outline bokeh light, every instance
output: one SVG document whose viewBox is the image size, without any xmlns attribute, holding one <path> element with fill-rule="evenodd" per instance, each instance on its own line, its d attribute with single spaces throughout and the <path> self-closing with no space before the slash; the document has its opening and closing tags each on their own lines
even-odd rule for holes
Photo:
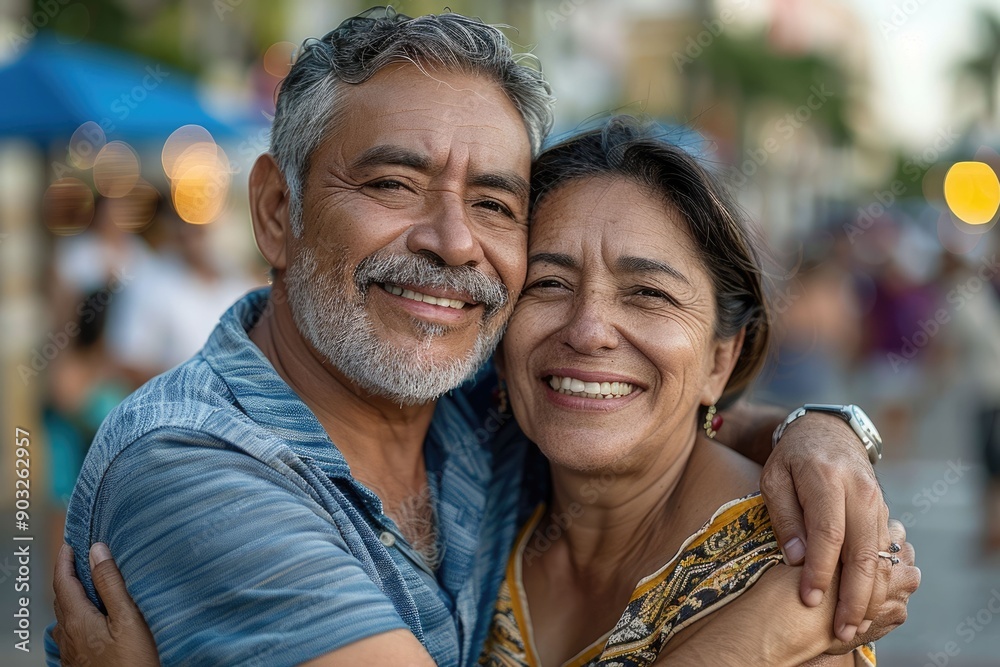
<svg viewBox="0 0 1000 667">
<path fill-rule="evenodd" d="M 293 55 L 296 49 L 296 45 L 290 42 L 277 42 L 268 48 L 263 57 L 263 66 L 266 72 L 271 75 L 278 78 L 284 78 L 289 72 L 291 67 Z"/>
<path fill-rule="evenodd" d="M 123 197 L 131 191 L 138 181 L 140 176 L 140 167 L 138 155 L 129 145 L 121 141 L 114 141 L 105 145 L 98 154 L 93 165 L 93 176 L 95 186 L 100 193 L 106 197 L 112 198 Z"/>
<path fill-rule="evenodd" d="M 78 169 L 90 169 L 94 166 L 97 156 L 107 143 L 105 132 L 97 122 L 89 121 L 82 124 L 73 134 L 69 143 L 69 162 Z"/>
<path fill-rule="evenodd" d="M 176 177 L 175 171 L 178 158 L 194 145 L 199 144 L 210 144 L 214 146 L 215 142 L 210 132 L 206 129 L 198 125 L 191 124 L 180 127 L 171 134 L 166 141 L 161 153 L 161 162 L 166 176 L 171 179 Z"/>
<path fill-rule="evenodd" d="M 189 147 L 179 156 L 174 164 L 171 191 L 175 211 L 185 221 L 194 224 L 207 224 L 217 219 L 226 208 L 232 176 L 232 172 L 228 158 L 222 148 L 213 143 L 199 143 Z"/>
<path fill-rule="evenodd" d="M 127 232 L 137 233 L 146 228 L 154 218 L 160 198 L 158 190 L 147 182 L 140 179 L 130 192 L 121 198 L 109 199 L 105 203 L 109 216 L 115 225 L 120 229 Z"/>
<path fill-rule="evenodd" d="M 47 228 L 55 234 L 64 236 L 78 234 L 84 231 L 93 222 L 95 203 L 93 193 L 88 185 L 79 179 L 72 177 L 67 177 L 55 181 L 47 189 L 43 196 L 42 209 L 42 218 Z"/>
<path fill-rule="evenodd" d="M 1000 207 L 1000 181 L 991 167 L 983 162 L 966 161 L 956 163 L 949 169 L 944 181 L 944 195 L 949 207 L 956 217 L 969 224 L 976 225 L 986 224 L 992 220 Z"/>
</svg>

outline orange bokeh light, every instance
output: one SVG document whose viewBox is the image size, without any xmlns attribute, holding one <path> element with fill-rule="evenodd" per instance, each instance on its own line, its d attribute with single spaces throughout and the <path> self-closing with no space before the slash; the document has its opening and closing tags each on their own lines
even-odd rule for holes
<svg viewBox="0 0 1000 667">
<path fill-rule="evenodd" d="M 138 155 L 129 145 L 121 141 L 114 141 L 105 145 L 98 154 L 93 165 L 93 176 L 95 186 L 100 193 L 106 197 L 112 198 L 123 197 L 131 191 L 138 181 L 140 176 L 140 167 Z"/>
<path fill-rule="evenodd" d="M 174 166 L 171 187 L 172 200 L 177 214 L 185 221 L 194 224 L 207 224 L 217 219 L 226 208 L 232 176 L 232 172 L 229 161 L 224 151 L 217 144 L 199 143 L 191 146 L 178 157 Z"/>
<path fill-rule="evenodd" d="M 135 233 L 142 231 L 152 222 L 160 197 L 158 190 L 147 182 L 141 179 L 128 194 L 120 198 L 105 200 L 109 216 L 116 226 L 123 231 Z"/>
<path fill-rule="evenodd" d="M 161 157 L 162 166 L 167 177 L 171 179 L 176 177 L 176 164 L 181 155 L 193 146 L 199 144 L 209 144 L 214 145 L 214 140 L 210 132 L 201 126 L 192 124 L 183 126 L 174 131 L 167 139 L 162 150 Z"/>
<path fill-rule="evenodd" d="M 291 66 L 294 53 L 296 49 L 296 45 L 290 42 L 277 42 L 268 48 L 263 57 L 263 66 L 266 72 L 271 75 L 278 78 L 284 78 L 289 73 Z"/>
</svg>

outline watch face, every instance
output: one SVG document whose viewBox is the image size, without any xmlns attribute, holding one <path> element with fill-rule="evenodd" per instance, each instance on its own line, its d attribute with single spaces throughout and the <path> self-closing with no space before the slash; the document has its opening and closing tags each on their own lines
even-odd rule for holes
<svg viewBox="0 0 1000 667">
<path fill-rule="evenodd" d="M 857 422 L 863 431 L 877 446 L 881 447 L 881 438 L 873 423 L 869 418 L 866 413 L 856 406 L 851 406 L 851 412 L 853 417 Z"/>
</svg>

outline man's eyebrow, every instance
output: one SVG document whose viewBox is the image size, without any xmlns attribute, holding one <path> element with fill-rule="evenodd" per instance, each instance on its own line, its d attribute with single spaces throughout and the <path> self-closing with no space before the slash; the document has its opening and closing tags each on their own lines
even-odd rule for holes
<svg viewBox="0 0 1000 667">
<path fill-rule="evenodd" d="M 570 255 L 559 253 L 537 253 L 529 256 L 528 262 L 529 266 L 538 263 L 547 263 L 570 269 L 577 269 L 578 265 L 575 259 Z"/>
<path fill-rule="evenodd" d="M 662 273 L 690 285 L 690 281 L 678 270 L 669 264 L 661 261 L 645 258 L 633 256 L 622 256 L 616 262 L 616 267 L 619 271 L 627 273 Z"/>
<path fill-rule="evenodd" d="M 514 196 L 520 201 L 525 201 L 529 193 L 529 185 L 527 181 L 519 175 L 511 172 L 497 172 L 493 173 L 480 174 L 472 176 L 469 180 L 470 185 L 494 189 L 507 192 Z"/>
<path fill-rule="evenodd" d="M 351 163 L 350 168 L 354 170 L 360 170 L 374 166 L 393 165 L 408 167 L 418 170 L 425 170 L 429 168 L 431 161 L 429 157 L 409 149 L 393 145 L 377 145 L 366 150 Z"/>
</svg>

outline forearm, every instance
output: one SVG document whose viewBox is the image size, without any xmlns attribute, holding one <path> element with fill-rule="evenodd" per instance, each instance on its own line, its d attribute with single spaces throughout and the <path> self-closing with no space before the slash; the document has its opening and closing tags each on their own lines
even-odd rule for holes
<svg viewBox="0 0 1000 667">
<path fill-rule="evenodd" d="M 799 599 L 798 592 L 801 569 L 778 564 L 764 574 L 758 582 L 736 600 L 682 631 L 673 637 L 661 653 L 664 664 L 684 666 L 710 664 L 724 667 L 747 664 L 747 656 L 753 656 L 753 663 L 792 667 L 808 662 L 839 644 L 831 633 L 837 595 L 827 595 L 819 607 L 808 608 Z M 817 665 L 839 665 L 836 661 Z"/>
<path fill-rule="evenodd" d="M 761 465 L 765 464 L 771 452 L 771 438 L 774 431 L 787 415 L 787 410 L 780 407 L 763 404 L 756 404 L 741 400 L 723 412 L 723 424 L 717 439 L 737 452 Z"/>
</svg>

